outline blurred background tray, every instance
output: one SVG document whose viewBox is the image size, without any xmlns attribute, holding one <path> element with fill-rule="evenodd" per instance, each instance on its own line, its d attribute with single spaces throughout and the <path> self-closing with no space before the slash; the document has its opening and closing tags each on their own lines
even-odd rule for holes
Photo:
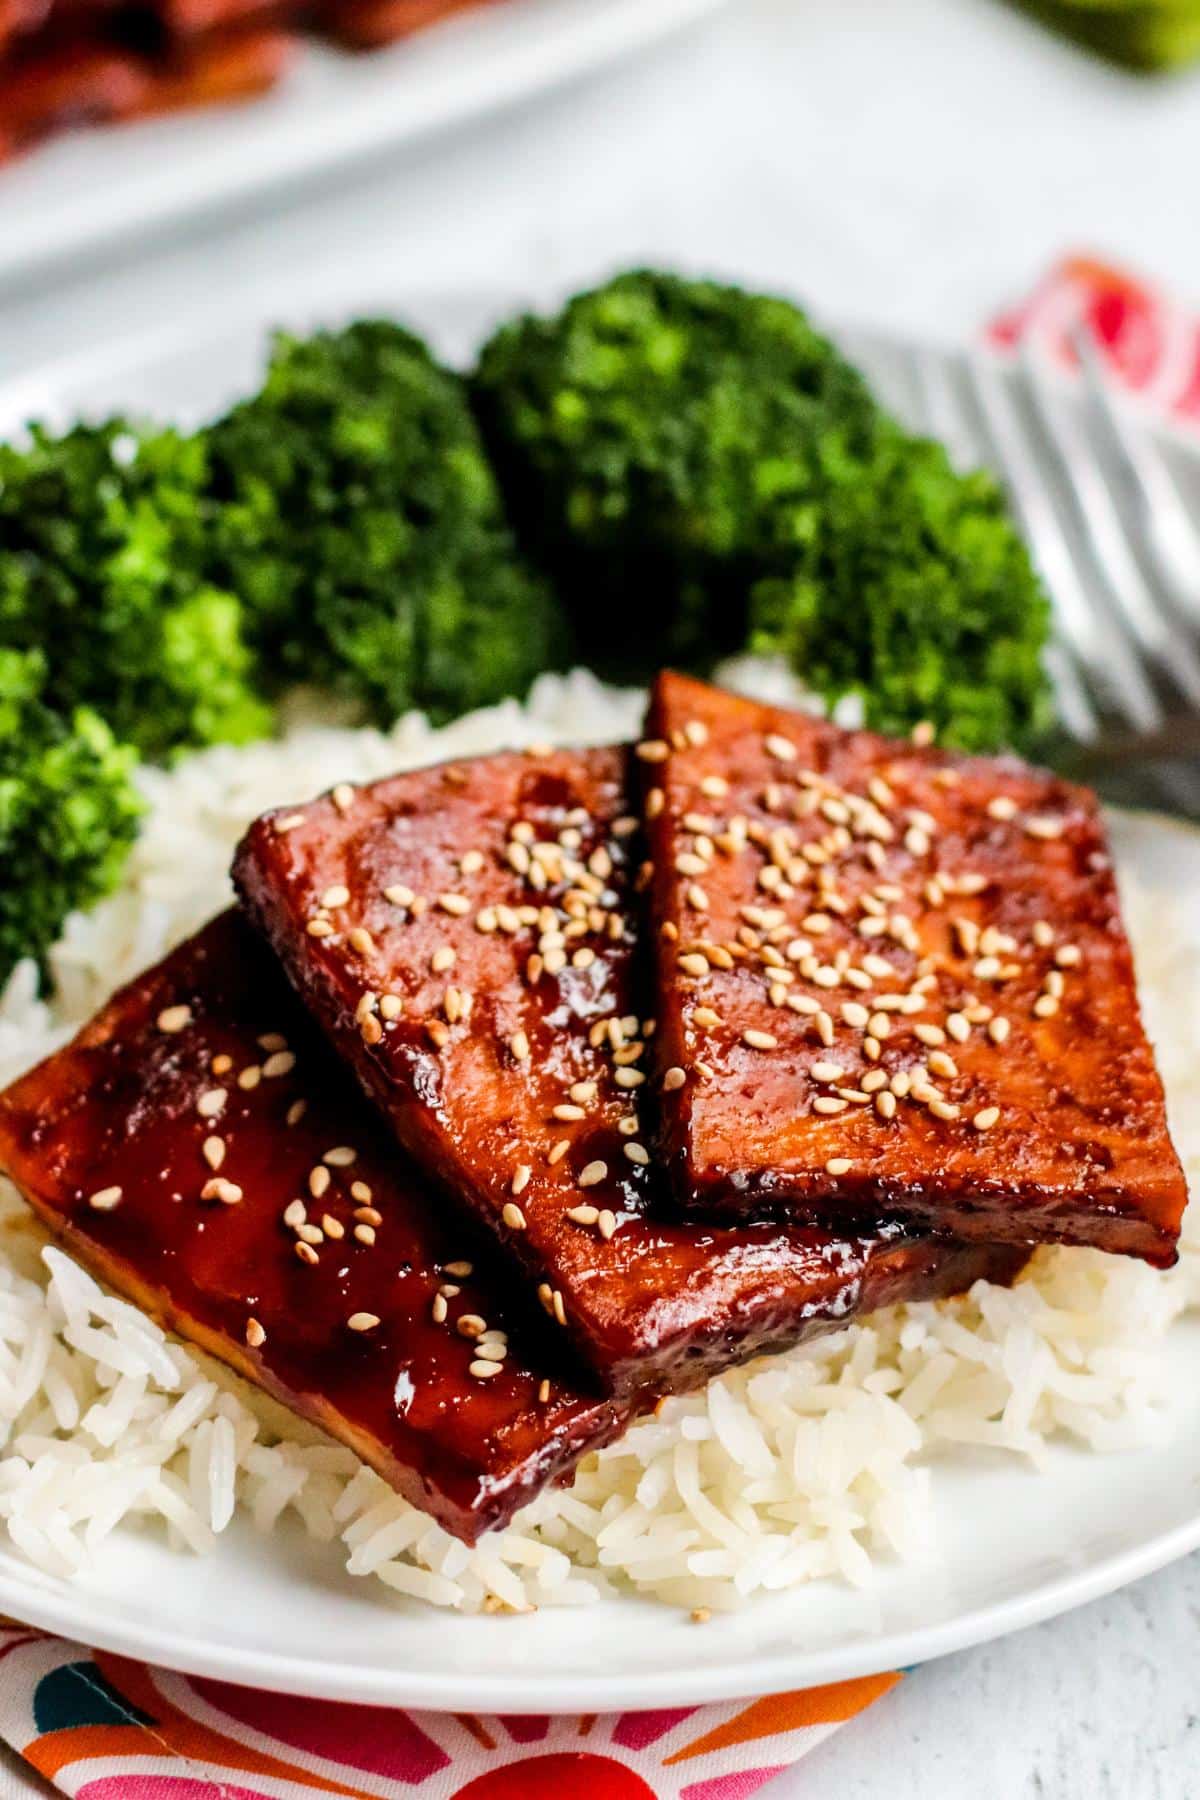
<svg viewBox="0 0 1200 1800">
<path fill-rule="evenodd" d="M 520 101 L 637 51 L 716 10 L 725 0 L 508 0 L 465 13 L 370 56 L 347 54 L 311 42 L 279 89 L 249 104 L 69 134 L 0 169 L 0 283 L 14 282 L 43 267 L 224 207 L 435 133 Z"/>
</svg>

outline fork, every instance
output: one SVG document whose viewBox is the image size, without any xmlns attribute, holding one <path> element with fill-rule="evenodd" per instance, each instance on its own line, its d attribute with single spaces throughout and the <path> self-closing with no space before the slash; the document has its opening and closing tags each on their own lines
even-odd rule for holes
<svg viewBox="0 0 1200 1800">
<path fill-rule="evenodd" d="M 1081 329 L 1074 339 L 1082 380 L 1075 392 L 1050 370 L 1043 353 L 1027 345 L 1010 364 L 983 352 L 908 351 L 910 383 L 927 428 L 944 440 L 957 460 L 989 464 L 1001 476 L 1053 602 L 1054 624 L 1049 663 L 1057 694 L 1061 733 L 1050 757 L 1065 773 L 1092 782 L 1110 799 L 1159 807 L 1200 819 L 1200 532 L 1155 441 L 1114 402 L 1091 337 Z"/>
</svg>

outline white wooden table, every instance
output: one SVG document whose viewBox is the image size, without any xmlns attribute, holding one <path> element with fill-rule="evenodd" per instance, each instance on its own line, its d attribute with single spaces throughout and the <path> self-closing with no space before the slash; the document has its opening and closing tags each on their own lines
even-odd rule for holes
<svg viewBox="0 0 1200 1800">
<path fill-rule="evenodd" d="M 371 296 L 463 283 L 537 292 L 642 259 L 715 270 L 802 292 L 820 309 L 948 337 L 969 334 L 994 306 L 1022 291 L 1060 251 L 1084 246 L 1126 260 L 1200 298 L 1200 73 L 1157 85 L 1123 77 L 1057 43 L 993 0 L 738 0 L 724 18 L 633 68 L 310 190 L 122 252 L 121 259 L 0 294 L 0 378 L 60 352 L 158 324 L 181 309 L 251 303 L 258 288 L 299 287 L 312 271 L 359 270 Z M 1200 1563 L 1196 1558 L 1078 1614 L 921 1670 L 771 1791 L 826 1800 L 1189 1800 L 1200 1792 L 1200 1689 L 1196 1682 Z M 14 1764 L 0 1764 L 0 1795 L 41 1791 Z"/>
</svg>

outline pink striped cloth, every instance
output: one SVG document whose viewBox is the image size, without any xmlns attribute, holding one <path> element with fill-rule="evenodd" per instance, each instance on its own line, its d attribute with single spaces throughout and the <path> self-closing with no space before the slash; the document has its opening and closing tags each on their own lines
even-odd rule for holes
<svg viewBox="0 0 1200 1800">
<path fill-rule="evenodd" d="M 1000 349 L 1032 337 L 1066 368 L 1076 366 L 1070 337 L 1081 322 L 1089 328 L 1113 383 L 1176 427 L 1200 433 L 1200 313 L 1150 281 L 1081 253 L 1060 260 L 1023 301 L 999 314 L 988 327 L 988 340 Z"/>
<path fill-rule="evenodd" d="M 14 1625 L 0 1628 L 0 1737 L 73 1800 L 311 1800 L 331 1795 L 350 1800 L 666 1800 L 746 1800 L 900 1680 L 891 1673 L 795 1693 L 693 1708 L 601 1715 L 493 1717 L 466 1713 L 419 1713 L 285 1696 L 172 1673 Z"/>
</svg>

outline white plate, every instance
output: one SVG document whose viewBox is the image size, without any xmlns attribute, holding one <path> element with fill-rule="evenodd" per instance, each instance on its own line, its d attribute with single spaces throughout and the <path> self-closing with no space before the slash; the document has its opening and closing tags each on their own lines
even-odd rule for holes
<svg viewBox="0 0 1200 1800">
<path fill-rule="evenodd" d="M 1173 1397 L 1171 1440 L 1163 1447 L 1104 1457 L 1055 1447 L 1045 1473 L 966 1450 L 937 1466 L 938 1556 L 935 1565 L 884 1568 L 868 1592 L 825 1583 L 757 1603 L 699 1628 L 665 1605 L 630 1599 L 524 1619 L 456 1617 L 392 1598 L 346 1575 L 336 1546 L 324 1551 L 294 1532 L 261 1539 L 247 1525 L 233 1528 L 210 1559 L 189 1559 L 131 1531 L 118 1536 L 87 1585 L 70 1586 L 40 1575 L 0 1547 L 0 1610 L 87 1643 L 195 1673 L 303 1694 L 449 1710 L 562 1711 L 671 1706 L 807 1686 L 913 1663 L 1020 1628 L 1110 1591 L 1200 1546 L 1200 1326 L 1200 1319 L 1176 1326 L 1166 1347 Z M 66 416 L 118 406 L 194 421 L 252 382 L 262 353 L 262 318 L 205 335 L 183 324 L 158 338 L 42 371 L 0 394 L 0 433 L 31 412 Z M 1164 895 L 1200 894 L 1200 832 L 1148 816 L 1125 815 L 1118 825 L 1119 848 Z M 391 304 L 451 356 L 463 356 L 512 299 L 459 294 Z M 302 324 L 384 304 L 379 295 L 343 295 L 277 315 Z"/>
<path fill-rule="evenodd" d="M 280 88 L 252 103 L 64 136 L 0 171 L 0 282 L 48 261 L 78 255 L 128 233 L 144 234 L 195 211 L 227 206 L 267 189 L 418 138 L 523 99 L 633 52 L 715 10 L 724 0 L 507 0 L 451 19 L 411 39 L 366 56 L 345 54 L 314 42 L 306 44 Z"/>
</svg>

